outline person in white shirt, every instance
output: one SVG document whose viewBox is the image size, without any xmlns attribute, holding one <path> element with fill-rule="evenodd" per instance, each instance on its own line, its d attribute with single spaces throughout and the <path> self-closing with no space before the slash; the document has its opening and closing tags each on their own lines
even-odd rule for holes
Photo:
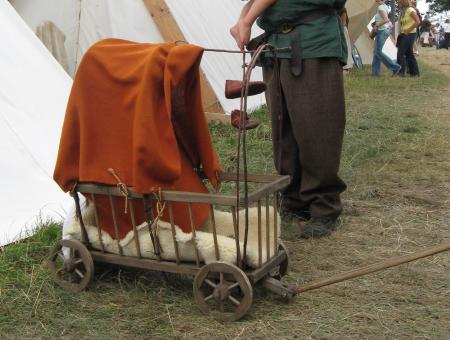
<svg viewBox="0 0 450 340">
<path fill-rule="evenodd" d="M 388 15 L 390 11 L 384 0 L 376 0 L 379 6 L 377 12 L 375 16 L 375 26 L 373 27 L 375 38 L 374 52 L 373 56 L 372 69 L 372 76 L 377 77 L 381 75 L 381 63 L 382 63 L 395 74 L 399 73 L 401 66 L 395 62 L 386 55 L 382 51 L 386 41 L 389 37 L 390 33 L 390 28 L 391 24 Z"/>
</svg>

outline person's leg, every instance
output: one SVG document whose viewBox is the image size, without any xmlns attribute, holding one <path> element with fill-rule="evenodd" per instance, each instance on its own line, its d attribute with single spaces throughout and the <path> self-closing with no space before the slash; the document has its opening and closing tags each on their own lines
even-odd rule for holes
<svg viewBox="0 0 450 340">
<path fill-rule="evenodd" d="M 373 61 L 372 62 L 372 76 L 380 76 L 381 70 L 381 61 L 379 56 L 380 54 L 380 45 L 382 50 L 383 45 L 381 45 L 381 32 L 377 32 L 374 43 Z"/>
<path fill-rule="evenodd" d="M 340 195 L 347 187 L 338 175 L 345 124 L 345 104 L 343 84 L 343 78 L 339 61 L 335 58 L 303 59 L 303 73 L 297 78 L 285 69 L 291 70 L 287 63 L 282 64 L 283 71 L 282 86 L 294 136 L 299 148 L 299 155 L 302 173 L 299 195 L 302 201 L 310 204 L 311 216 L 315 217 L 326 218 L 333 221 L 339 216 L 342 210 Z"/>
<path fill-rule="evenodd" d="M 382 31 L 378 32 L 375 44 L 376 44 L 375 52 L 379 60 L 389 69 L 394 72 L 396 72 L 400 69 L 400 65 L 396 63 L 390 58 L 385 54 L 383 52 L 383 48 L 387 39 L 389 38 L 389 33 L 386 29 Z"/>
<path fill-rule="evenodd" d="M 405 76 L 407 66 L 406 64 L 406 60 L 405 53 L 408 46 L 408 45 L 406 41 L 406 35 L 402 35 L 400 39 L 397 54 L 397 62 L 401 67 L 399 74 L 401 76 Z"/>
<path fill-rule="evenodd" d="M 414 35 L 410 34 L 412 35 L 407 35 L 406 39 L 404 40 L 408 43 L 407 44 L 405 52 L 405 55 L 408 66 L 409 67 L 411 76 L 418 76 L 420 75 L 418 66 L 417 61 L 414 55 L 413 50 L 414 39 Z"/>
<path fill-rule="evenodd" d="M 450 33 L 445 33 L 444 48 L 447 49 L 449 48 L 450 44 Z"/>
<path fill-rule="evenodd" d="M 291 176 L 291 183 L 281 194 L 280 210 L 282 214 L 290 215 L 292 214 L 302 218 L 309 218 L 309 206 L 307 202 L 303 202 L 299 196 L 301 179 L 301 166 L 299 158 L 299 150 L 291 127 L 291 123 L 286 106 L 283 92 L 280 85 L 278 76 L 283 77 L 283 75 L 275 72 L 274 66 L 265 66 L 263 69 L 263 78 L 267 85 L 266 98 L 267 105 L 272 117 L 272 134 L 274 161 L 276 169 L 279 174 Z M 279 60 L 278 70 L 282 63 L 289 64 L 289 60 Z M 287 68 L 283 68 L 285 73 Z M 291 70 L 287 70 L 289 74 Z"/>
</svg>

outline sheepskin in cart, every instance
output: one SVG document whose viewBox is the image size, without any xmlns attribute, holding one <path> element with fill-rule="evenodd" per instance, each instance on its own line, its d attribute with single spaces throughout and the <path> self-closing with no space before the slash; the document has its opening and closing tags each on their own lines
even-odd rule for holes
<svg viewBox="0 0 450 340">
<path fill-rule="evenodd" d="M 210 136 L 201 103 L 199 68 L 203 49 L 195 45 L 157 44 L 142 44 L 116 39 L 107 39 L 96 44 L 86 53 L 76 75 L 66 113 L 54 177 L 62 189 L 73 196 L 75 203 L 64 224 L 63 238 L 54 248 L 47 262 L 55 281 L 65 288 L 75 292 L 85 289 L 92 279 L 95 261 L 136 268 L 194 275 L 194 296 L 203 313 L 212 313 L 223 320 L 236 320 L 245 315 L 252 303 L 254 285 L 260 282 L 268 289 L 287 298 L 292 298 L 293 290 L 276 279 L 286 274 L 288 263 L 287 251 L 279 240 L 278 192 L 289 184 L 289 177 L 273 175 L 246 175 L 244 180 L 255 184 L 253 191 L 242 194 L 239 188 L 244 176 L 222 172 Z M 232 181 L 237 189 L 235 194 L 222 194 L 219 189 L 221 182 Z"/>
</svg>

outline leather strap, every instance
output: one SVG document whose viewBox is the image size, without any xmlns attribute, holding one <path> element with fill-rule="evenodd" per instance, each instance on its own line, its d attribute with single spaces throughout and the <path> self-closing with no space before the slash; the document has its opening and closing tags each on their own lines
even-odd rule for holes
<svg viewBox="0 0 450 340">
<path fill-rule="evenodd" d="M 300 41 L 300 31 L 299 29 L 295 29 L 291 34 L 291 73 L 295 76 L 299 76 L 302 72 L 302 57 L 303 53 Z"/>
<path fill-rule="evenodd" d="M 322 8 L 301 13 L 297 20 L 293 22 L 284 24 L 278 29 L 274 30 L 270 32 L 266 32 L 266 36 L 274 33 L 291 34 L 291 71 L 294 76 L 299 76 L 302 72 L 302 54 L 300 30 L 295 28 L 301 25 L 305 24 L 320 18 L 328 16 L 337 16 L 337 11 L 333 8 Z"/>
</svg>

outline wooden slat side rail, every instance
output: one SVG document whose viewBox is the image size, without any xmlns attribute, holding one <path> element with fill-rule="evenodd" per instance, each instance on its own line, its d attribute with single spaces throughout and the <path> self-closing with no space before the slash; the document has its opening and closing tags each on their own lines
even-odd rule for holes
<svg viewBox="0 0 450 340">
<path fill-rule="evenodd" d="M 199 252 L 196 241 L 196 230 L 193 216 L 192 205 L 190 202 L 188 205 L 188 209 L 189 213 L 190 223 L 192 235 L 192 240 L 195 252 L 196 259 L 196 263 L 199 268 L 200 266 L 200 261 Z"/>
<path fill-rule="evenodd" d="M 278 201 L 278 197 L 277 193 L 274 193 L 274 199 L 273 212 L 274 222 L 273 220 L 274 228 L 274 250 L 274 254 L 275 256 L 278 252 L 278 215 L 278 206 L 279 202 Z"/>
<path fill-rule="evenodd" d="M 94 261 L 99 262 L 113 264 L 122 266 L 127 267 L 159 271 L 181 274 L 195 275 L 199 269 L 199 268 L 194 265 L 185 264 L 177 264 L 174 262 L 159 261 L 152 259 L 139 258 L 127 256 L 121 256 L 113 254 L 104 254 L 98 251 L 90 251 Z"/>
<path fill-rule="evenodd" d="M 165 41 L 170 41 L 174 42 L 179 41 L 186 41 L 186 39 L 171 13 L 169 8 L 164 0 L 143 0 L 146 6 L 155 23 L 158 28 L 161 35 Z M 202 96 L 202 101 L 203 107 L 206 112 L 212 112 L 224 115 L 224 110 L 205 75 L 202 70 L 200 73 L 200 80 Z"/>
<path fill-rule="evenodd" d="M 290 181 L 290 177 L 288 176 L 283 176 L 268 184 L 250 193 L 249 192 L 248 199 L 249 203 L 253 203 L 258 201 L 271 194 L 281 190 L 282 189 L 289 185 Z"/>
<path fill-rule="evenodd" d="M 120 256 L 123 256 L 123 250 L 120 244 L 119 229 L 117 221 L 116 213 L 113 199 L 112 195 L 108 195 L 109 199 L 112 216 L 113 220 L 115 235 L 116 240 L 116 244 L 117 244 Z"/>
<path fill-rule="evenodd" d="M 232 215 L 234 231 L 235 236 L 236 250 L 236 262 L 238 267 L 241 267 L 242 263 L 241 258 L 240 239 L 240 234 L 239 229 L 237 223 L 237 209 L 234 207 L 231 208 L 232 212 Z"/>
<path fill-rule="evenodd" d="M 270 210 L 269 202 L 269 198 L 270 197 L 266 196 L 266 240 L 266 262 L 269 261 L 271 255 L 270 252 L 270 213 L 269 208 Z"/>
<path fill-rule="evenodd" d="M 191 203 L 200 203 L 230 206 L 236 206 L 236 197 L 230 195 L 208 194 L 186 192 L 174 191 L 162 191 L 162 200 L 167 201 Z M 123 197 L 119 190 L 114 186 L 101 186 L 97 184 L 85 183 L 77 184 L 77 190 L 81 193 L 93 194 L 108 195 Z M 138 198 L 142 199 L 144 195 L 134 192 L 129 188 L 129 198 Z"/>
<path fill-rule="evenodd" d="M 258 201 L 257 211 L 258 217 L 258 260 L 258 264 L 260 268 L 262 265 L 262 225 L 261 216 L 262 218 L 261 209 L 261 201 Z"/>
<path fill-rule="evenodd" d="M 134 209 L 133 199 L 129 199 L 128 202 L 130 211 L 130 215 L 132 224 L 134 237 L 136 250 L 139 258 L 142 258 L 141 252 L 139 235 L 137 230 L 136 225 Z"/>
<path fill-rule="evenodd" d="M 284 250 L 280 250 L 277 256 L 274 256 L 267 262 L 261 267 L 256 269 L 255 270 L 246 272 L 247 275 L 250 280 L 253 284 L 257 283 L 258 281 L 267 276 L 270 272 L 272 270 L 278 266 L 286 259 L 287 259 L 287 255 L 285 251 Z"/>
<path fill-rule="evenodd" d="M 176 233 L 174 221 L 173 206 L 171 202 L 167 202 L 168 205 L 169 217 L 170 222 L 171 226 L 172 236 L 175 253 L 176 259 L 176 263 L 179 264 L 180 264 L 180 258 L 178 246 L 178 243 L 176 239 Z"/>
<path fill-rule="evenodd" d="M 290 179 L 290 176 L 273 175 L 255 174 L 248 174 L 248 182 L 257 183 L 270 183 L 283 178 L 288 179 Z M 222 181 L 236 181 L 237 179 L 237 173 L 230 173 L 226 172 L 219 174 L 219 179 Z M 241 182 L 242 180 L 243 182 L 244 177 L 243 173 L 241 173 L 239 177 Z"/>
<path fill-rule="evenodd" d="M 216 260 L 219 261 L 220 259 L 219 247 L 218 243 L 217 234 L 216 224 L 215 220 L 214 207 L 213 205 L 210 205 L 210 222 L 212 227 L 213 239 L 214 243 Z"/>
<path fill-rule="evenodd" d="M 97 208 L 94 194 L 91 194 L 91 204 L 93 204 L 94 210 L 94 215 L 97 228 L 98 237 L 101 248 L 103 253 L 105 252 L 105 248 L 102 237 L 102 233 L 100 227 L 99 221 Z"/>
<path fill-rule="evenodd" d="M 232 206 L 236 206 L 237 201 L 235 196 L 219 194 L 209 194 L 175 191 L 162 191 L 162 201 L 168 201 L 192 203 L 203 203 L 217 205 Z M 271 182 L 267 183 L 249 194 L 249 204 L 255 203 L 259 200 L 263 199 L 266 195 L 276 192 L 288 185 L 290 181 L 290 176 L 278 176 Z M 77 185 L 76 190 L 82 193 L 108 195 L 124 197 L 116 186 L 101 186 L 97 184 L 87 183 L 81 183 Z M 143 198 L 144 195 L 134 192 L 129 187 L 129 198 Z M 244 205 L 243 197 L 241 197 L 241 206 Z"/>
</svg>

